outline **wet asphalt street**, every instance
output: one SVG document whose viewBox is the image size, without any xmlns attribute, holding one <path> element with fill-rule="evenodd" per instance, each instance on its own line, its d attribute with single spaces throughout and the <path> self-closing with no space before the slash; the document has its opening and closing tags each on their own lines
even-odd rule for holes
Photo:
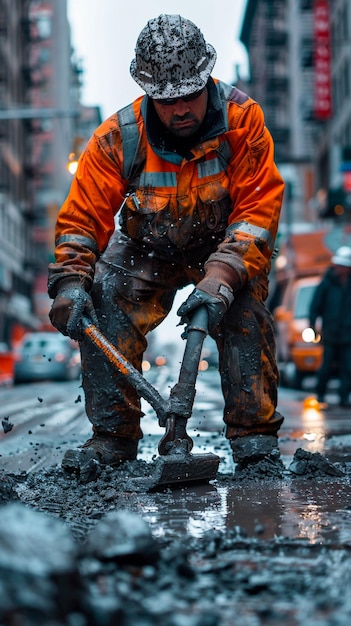
<svg viewBox="0 0 351 626">
<path fill-rule="evenodd" d="M 339 541 L 351 541 L 351 487 L 348 480 L 339 481 L 334 477 L 321 481 L 308 477 L 292 475 L 288 470 L 298 449 L 321 454 L 332 463 L 346 471 L 351 463 L 351 411 L 337 407 L 336 392 L 332 388 L 327 398 L 330 406 L 321 408 L 315 405 L 311 388 L 312 381 L 308 381 L 303 391 L 280 389 L 278 409 L 286 417 L 280 433 L 279 443 L 287 479 L 281 482 L 263 481 L 231 482 L 234 467 L 228 443 L 223 434 L 221 413 L 222 401 L 217 371 L 199 373 L 193 413 L 188 425 L 188 431 L 194 442 L 193 453 L 213 452 L 220 457 L 219 473 L 229 477 L 228 482 L 194 487 L 173 492 L 171 505 L 162 495 L 154 494 L 152 504 L 148 503 L 141 511 L 156 535 L 178 536 L 185 532 L 198 538 L 210 528 L 224 530 L 240 526 L 251 536 L 255 535 L 259 526 L 261 538 L 270 539 L 276 536 L 301 537 L 311 542 L 328 540 Z M 31 473 L 59 464 L 67 448 L 75 448 L 90 436 L 90 424 L 85 416 L 82 392 L 79 381 L 67 383 L 36 383 L 0 389 L 1 418 L 3 427 L 0 431 L 0 470 L 10 473 Z M 158 442 L 165 431 L 159 427 L 153 409 L 143 400 L 145 415 L 142 422 L 144 438 L 140 443 L 138 458 L 149 463 L 156 459 Z M 149 376 L 150 381 L 166 399 L 174 382 L 166 367 Z"/>
<path fill-rule="evenodd" d="M 205 485 L 191 485 L 149 493 L 139 489 L 132 490 L 130 481 L 153 465 L 162 431 L 151 408 L 144 402 L 143 432 L 138 460 L 119 469 L 103 471 L 87 481 L 65 474 L 59 466 L 65 450 L 76 447 L 90 436 L 90 426 L 85 416 L 80 383 L 39 383 L 0 389 L 1 424 L 0 437 L 0 626 L 217 626 L 316 626 L 350 626 L 351 600 L 347 591 L 351 584 L 351 412 L 337 407 L 337 396 L 333 388 L 327 398 L 329 406 L 316 407 L 309 387 L 300 392 L 280 389 L 278 409 L 286 416 L 279 439 L 284 469 L 282 478 L 238 479 L 222 428 L 222 401 L 216 372 L 199 373 L 193 413 L 187 428 L 195 443 L 193 453 L 214 452 L 221 458 L 217 478 Z M 166 399 L 175 381 L 165 367 L 150 376 L 150 380 Z M 308 464 L 296 458 L 299 451 L 310 455 Z"/>
</svg>

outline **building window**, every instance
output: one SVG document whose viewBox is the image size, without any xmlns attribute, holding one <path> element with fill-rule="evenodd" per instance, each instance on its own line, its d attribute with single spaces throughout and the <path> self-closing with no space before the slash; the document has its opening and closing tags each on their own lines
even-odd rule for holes
<svg viewBox="0 0 351 626">
<path fill-rule="evenodd" d="M 42 46 L 39 51 L 39 61 L 40 65 L 45 65 L 51 62 L 52 56 L 52 52 L 50 47 L 46 46 Z"/>
<path fill-rule="evenodd" d="M 37 26 L 40 39 L 47 39 L 51 37 L 52 32 L 52 28 L 51 17 L 50 15 L 43 12 L 38 16 L 37 21 Z"/>
</svg>

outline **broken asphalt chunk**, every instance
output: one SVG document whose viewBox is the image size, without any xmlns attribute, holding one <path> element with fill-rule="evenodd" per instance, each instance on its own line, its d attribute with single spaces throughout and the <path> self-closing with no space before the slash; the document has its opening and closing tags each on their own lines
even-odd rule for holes
<svg viewBox="0 0 351 626">
<path fill-rule="evenodd" d="M 9 417 L 7 416 L 2 419 L 2 424 L 3 430 L 5 434 L 11 431 L 14 425 L 13 423 L 9 422 Z"/>
<path fill-rule="evenodd" d="M 158 559 L 159 553 L 159 548 L 157 542 L 153 537 L 149 526 L 146 521 L 136 514 L 127 510 L 119 510 L 107 514 L 89 534 L 86 549 L 88 553 L 104 561 L 114 560 L 137 563 L 151 563 Z"/>
<path fill-rule="evenodd" d="M 298 448 L 295 453 L 293 460 L 289 467 L 290 472 L 296 475 L 302 476 L 303 475 L 315 475 L 344 476 L 344 472 L 332 463 L 328 461 L 325 457 L 318 452 L 314 453 Z"/>
</svg>

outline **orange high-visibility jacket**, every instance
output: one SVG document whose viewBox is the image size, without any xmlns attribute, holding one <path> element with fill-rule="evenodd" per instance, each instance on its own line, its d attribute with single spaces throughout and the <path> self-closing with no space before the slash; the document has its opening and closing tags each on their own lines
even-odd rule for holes
<svg viewBox="0 0 351 626">
<path fill-rule="evenodd" d="M 152 127 L 156 115 L 149 97 L 143 96 L 102 123 L 94 133 L 81 157 L 69 194 L 59 213 L 56 226 L 56 263 L 49 266 L 49 293 L 53 298 L 56 294 L 56 283 L 63 277 L 79 278 L 89 288 L 93 279 L 95 262 L 105 249 L 115 228 L 115 216 L 120 211 L 122 228 L 130 237 L 156 249 L 163 255 L 204 261 L 212 254 L 230 265 L 236 271 L 237 281 L 233 286 L 234 291 L 268 267 L 272 254 L 279 221 L 284 184 L 274 162 L 273 139 L 264 124 L 263 112 L 259 105 L 240 90 L 211 78 L 208 83 L 209 105 L 200 140 L 184 154 L 177 152 L 169 141 Z"/>
</svg>

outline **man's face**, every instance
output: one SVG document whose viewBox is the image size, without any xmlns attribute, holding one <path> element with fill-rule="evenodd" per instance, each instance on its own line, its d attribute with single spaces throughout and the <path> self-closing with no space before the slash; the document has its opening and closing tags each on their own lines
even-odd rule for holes
<svg viewBox="0 0 351 626">
<path fill-rule="evenodd" d="M 206 113 L 208 96 L 207 90 L 205 87 L 202 91 L 186 97 L 186 100 L 179 98 L 169 102 L 160 100 L 153 100 L 155 109 L 161 121 L 169 131 L 178 137 L 188 137 L 197 132 L 203 121 Z"/>
</svg>

